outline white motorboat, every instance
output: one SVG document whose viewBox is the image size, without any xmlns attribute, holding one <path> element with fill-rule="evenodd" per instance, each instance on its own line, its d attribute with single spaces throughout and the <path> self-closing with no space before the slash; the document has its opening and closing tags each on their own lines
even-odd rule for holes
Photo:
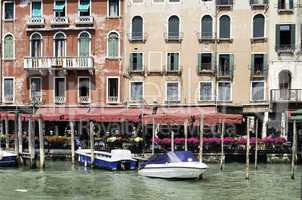
<svg viewBox="0 0 302 200">
<path fill-rule="evenodd" d="M 152 156 L 148 161 L 144 162 L 139 170 L 139 174 L 143 176 L 156 178 L 175 179 L 197 179 L 208 169 L 207 165 L 201 162 L 197 161 L 192 152 L 188 151 L 176 151 L 174 152 L 170 152 L 162 154 Z"/>
<path fill-rule="evenodd" d="M 17 154 L 6 151 L 2 151 L 0 148 L 0 167 L 5 167 L 16 166 L 17 164 Z"/>
</svg>

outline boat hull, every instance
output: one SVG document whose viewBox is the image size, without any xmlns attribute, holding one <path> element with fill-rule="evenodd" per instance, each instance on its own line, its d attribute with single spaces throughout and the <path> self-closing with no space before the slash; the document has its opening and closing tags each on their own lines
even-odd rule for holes
<svg viewBox="0 0 302 200">
<path fill-rule="evenodd" d="M 17 156 L 15 155 L 12 155 L 8 156 L 1 156 L 0 161 L 0 167 L 13 167 L 17 165 Z"/>
</svg>

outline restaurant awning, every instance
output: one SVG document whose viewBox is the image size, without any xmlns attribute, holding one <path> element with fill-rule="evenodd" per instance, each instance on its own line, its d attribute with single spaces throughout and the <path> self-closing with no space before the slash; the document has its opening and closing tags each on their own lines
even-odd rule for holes
<svg viewBox="0 0 302 200">
<path fill-rule="evenodd" d="M 7 119 L 10 120 L 15 120 L 16 118 L 16 114 L 14 113 L 4 112 L 0 112 L 0 119 L 3 120 Z"/>
</svg>

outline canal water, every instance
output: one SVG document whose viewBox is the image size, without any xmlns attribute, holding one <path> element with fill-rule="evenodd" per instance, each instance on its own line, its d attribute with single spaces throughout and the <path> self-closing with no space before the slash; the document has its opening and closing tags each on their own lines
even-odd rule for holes
<svg viewBox="0 0 302 200">
<path fill-rule="evenodd" d="M 297 167 L 296 180 L 291 180 L 289 174 L 290 166 L 281 164 L 269 165 L 259 165 L 259 170 L 251 172 L 250 181 L 244 180 L 244 165 L 240 164 L 227 164 L 223 172 L 219 171 L 218 165 L 210 165 L 210 169 L 206 174 L 204 180 L 196 181 L 173 181 L 157 179 L 152 179 L 139 176 L 136 172 L 112 172 L 100 170 L 91 170 L 78 166 L 72 167 L 69 162 L 47 162 L 47 167 L 45 171 L 33 170 L 29 170 L 24 168 L 14 169 L 0 169 L 0 200 L 142 200 L 230 200 L 295 200 L 301 199 L 301 182 L 302 166 Z"/>
</svg>

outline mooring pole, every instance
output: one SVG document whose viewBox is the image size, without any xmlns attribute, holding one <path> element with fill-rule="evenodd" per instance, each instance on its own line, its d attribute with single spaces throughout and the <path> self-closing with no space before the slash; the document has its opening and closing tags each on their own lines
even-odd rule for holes
<svg viewBox="0 0 302 200">
<path fill-rule="evenodd" d="M 185 143 L 185 151 L 189 150 L 188 149 L 188 120 L 185 120 L 184 125 L 184 129 Z"/>
<path fill-rule="evenodd" d="M 45 166 L 45 154 L 44 139 L 43 123 L 43 121 L 41 117 L 38 119 L 39 133 L 39 144 L 40 152 L 39 150 L 40 154 L 40 167 L 42 170 Z"/>
<path fill-rule="evenodd" d="M 256 138 L 255 145 L 255 169 L 257 169 L 258 155 L 258 127 L 259 119 L 257 118 L 255 126 L 255 140 Z"/>
<path fill-rule="evenodd" d="M 17 155 L 17 157 L 18 161 L 20 157 L 19 148 L 19 144 L 18 129 L 19 125 L 17 125 L 21 122 L 19 122 L 19 118 L 20 114 L 18 113 L 16 113 L 16 117 L 14 125 L 15 125 L 14 130 L 15 128 L 15 152 Z"/>
<path fill-rule="evenodd" d="M 295 165 L 296 153 L 296 149 L 297 143 L 296 145 L 297 135 L 296 120 L 294 120 L 293 125 L 293 136 L 292 149 L 292 153 L 291 168 L 291 178 L 294 179 L 295 179 Z"/>
<path fill-rule="evenodd" d="M 19 143 L 19 153 L 22 153 L 23 151 L 23 143 L 22 128 L 22 121 L 20 113 L 18 116 L 18 130 L 17 134 L 19 135 L 17 135 Z"/>
<path fill-rule="evenodd" d="M 154 153 L 155 146 L 154 142 L 155 144 L 155 135 L 156 127 L 154 118 L 153 117 L 153 121 L 152 124 L 153 122 L 152 131 L 152 155 L 154 155 L 155 151 Z"/>
<path fill-rule="evenodd" d="M 224 139 L 225 125 L 224 121 L 222 121 L 221 128 L 221 153 L 220 166 L 220 170 L 223 170 L 224 160 Z"/>
<path fill-rule="evenodd" d="M 5 122 L 5 135 L 6 147 L 7 151 L 9 148 L 9 121 L 6 117 Z"/>
<path fill-rule="evenodd" d="M 90 141 L 91 157 L 91 167 L 95 166 L 94 165 L 95 158 L 94 149 L 94 124 L 91 120 L 90 125 Z"/>
<path fill-rule="evenodd" d="M 204 118 L 203 114 L 201 114 L 200 119 L 200 148 L 199 159 L 201 163 L 203 160 L 203 143 L 204 127 Z"/>
<path fill-rule="evenodd" d="M 70 125 L 71 141 L 71 152 L 72 164 L 75 164 L 75 137 L 74 133 L 75 135 L 74 121 L 70 121 Z"/>
<path fill-rule="evenodd" d="M 35 136 L 33 128 L 33 124 L 32 117 L 30 117 L 28 123 L 28 146 L 30 157 L 30 168 L 35 168 L 35 141 L 34 136 Z"/>
<path fill-rule="evenodd" d="M 245 178 L 248 179 L 249 179 L 249 157 L 250 141 L 250 132 L 249 128 L 250 124 L 250 120 L 251 119 L 247 118 L 247 136 L 246 151 L 246 174 Z"/>
<path fill-rule="evenodd" d="M 171 134 L 171 152 L 174 152 L 174 148 L 175 150 L 174 145 L 174 132 L 172 129 Z"/>
</svg>

